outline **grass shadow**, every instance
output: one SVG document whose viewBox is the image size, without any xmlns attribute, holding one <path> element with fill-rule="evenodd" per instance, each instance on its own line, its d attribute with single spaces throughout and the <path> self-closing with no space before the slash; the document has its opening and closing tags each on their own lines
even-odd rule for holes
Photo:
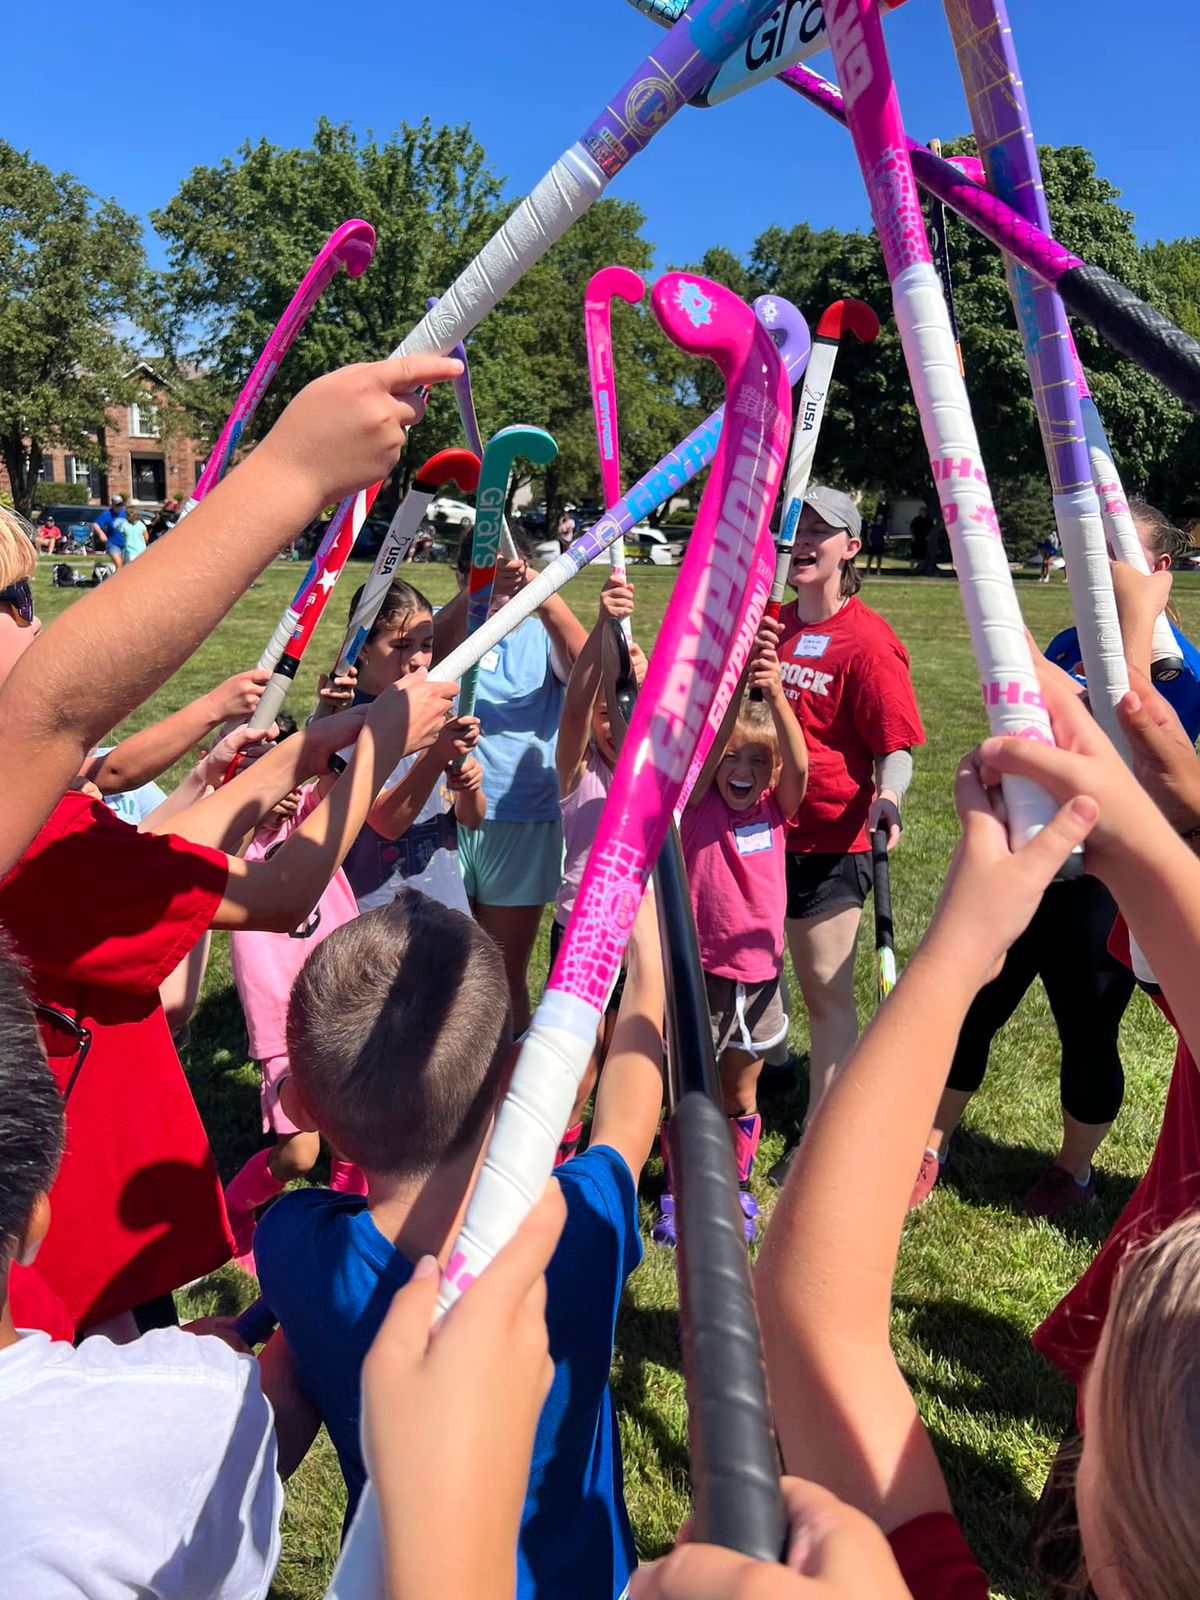
<svg viewBox="0 0 1200 1600">
<path fill-rule="evenodd" d="M 998 1140 L 974 1127 L 963 1127 L 956 1132 L 940 1182 L 972 1205 L 1002 1208 L 1023 1217 L 1023 1198 L 1056 1152 Z M 1107 1172 L 1099 1165 L 1096 1171 L 1096 1198 L 1046 1223 L 1071 1241 L 1098 1249 L 1108 1235 L 1141 1179 L 1127 1174 Z"/>
</svg>

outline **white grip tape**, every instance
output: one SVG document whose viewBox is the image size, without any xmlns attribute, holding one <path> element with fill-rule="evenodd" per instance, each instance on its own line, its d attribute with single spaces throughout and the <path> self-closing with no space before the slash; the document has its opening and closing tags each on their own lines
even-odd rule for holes
<svg viewBox="0 0 1200 1600">
<path fill-rule="evenodd" d="M 262 695 L 247 723 L 248 727 L 255 730 L 266 730 L 273 724 L 285 701 L 292 682 L 291 677 L 274 674 L 265 687 Z"/>
<path fill-rule="evenodd" d="M 462 678 L 468 669 L 478 664 L 487 653 L 580 571 L 585 563 L 575 562 L 568 551 L 555 559 L 472 633 L 443 660 L 429 669 L 432 681 L 454 681 Z M 614 524 L 613 538 L 620 536 L 620 529 Z"/>
<path fill-rule="evenodd" d="M 274 671 L 294 634 L 299 622 L 299 614 L 289 606 L 285 611 L 256 664 L 256 670 Z"/>
<path fill-rule="evenodd" d="M 543 1192 L 594 1044 L 601 1013 L 583 1000 L 552 989 L 546 993 L 525 1041 L 488 1143 L 487 1153 L 468 1204 L 466 1215 L 443 1274 L 438 1299 L 440 1310 L 446 1311 L 511 1238 Z"/>
<path fill-rule="evenodd" d="M 894 309 L 951 547 L 992 733 L 999 735 L 1031 736 L 1052 744 L 1053 740 L 982 461 L 940 281 L 932 262 L 905 268 L 893 282 Z M 1002 784 L 1012 839 L 1021 843 L 1051 820 L 1056 808 L 1048 795 L 1028 780 L 1005 778 Z"/>
<path fill-rule="evenodd" d="M 1092 473 L 1099 501 L 1104 530 L 1114 556 L 1144 574 L 1149 573 L 1150 567 L 1136 530 L 1098 408 L 1090 395 L 1080 395 L 1080 404 Z M 1152 660 L 1178 659 L 1179 649 L 1166 614 L 1161 612 L 1155 621 L 1152 642 Z"/>
<path fill-rule="evenodd" d="M 809 362 L 806 368 L 786 476 L 784 498 L 784 515 L 788 514 L 792 501 L 803 496 L 808 487 L 828 392 L 838 351 L 838 345 L 822 340 L 814 342 Z"/>
<path fill-rule="evenodd" d="M 1055 518 L 1064 554 L 1092 714 L 1120 751 L 1126 755 L 1126 742 L 1116 717 L 1116 704 L 1129 689 L 1128 676 L 1098 498 L 1090 487 L 1053 497 Z"/>
<path fill-rule="evenodd" d="M 576 144 L 560 158 L 486 244 L 433 307 L 392 354 L 446 353 L 463 340 L 510 289 L 589 208 L 607 186 L 607 178 L 581 145 Z"/>
</svg>

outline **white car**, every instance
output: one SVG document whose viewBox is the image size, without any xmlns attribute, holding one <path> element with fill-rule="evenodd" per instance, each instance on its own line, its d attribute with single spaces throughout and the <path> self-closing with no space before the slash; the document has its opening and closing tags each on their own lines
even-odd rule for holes
<svg viewBox="0 0 1200 1600">
<path fill-rule="evenodd" d="M 683 542 L 669 540 L 665 532 L 646 522 L 640 522 L 630 529 L 625 537 L 626 558 L 628 562 L 669 566 L 677 566 L 682 558 Z"/>
<path fill-rule="evenodd" d="M 468 503 L 447 497 L 438 497 L 430 505 L 427 515 L 436 522 L 466 531 L 474 528 L 476 516 L 475 508 Z"/>
</svg>

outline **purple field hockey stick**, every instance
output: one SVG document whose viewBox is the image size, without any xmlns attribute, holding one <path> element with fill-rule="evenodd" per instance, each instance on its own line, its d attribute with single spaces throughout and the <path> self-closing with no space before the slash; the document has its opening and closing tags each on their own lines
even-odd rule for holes
<svg viewBox="0 0 1200 1600">
<path fill-rule="evenodd" d="M 619 426 L 611 330 L 611 302 L 615 297 L 636 305 L 645 295 L 645 283 L 635 271 L 613 264 L 593 274 L 585 291 L 585 333 L 594 421 L 596 429 L 604 509 L 609 510 L 622 497 Z M 623 581 L 626 575 L 624 540 L 614 540 L 608 552 L 611 570 Z M 621 618 L 620 628 L 627 643 L 632 639 L 630 618 Z"/>
<path fill-rule="evenodd" d="M 535 576 L 472 635 L 431 668 L 431 676 L 444 682 L 462 678 L 463 674 L 565 584 L 633 526 L 684 487 L 713 461 L 721 433 L 725 412 L 724 404 L 700 424 L 686 439 L 643 476 L 616 505 Z M 779 351 L 790 383 L 796 383 L 809 356 L 809 333 L 803 318 L 792 304 L 777 296 L 763 296 L 754 302 L 754 311 Z M 704 752 L 722 718 L 733 686 L 722 683 L 718 691 L 713 724 L 701 740 Z"/>
<path fill-rule="evenodd" d="M 992 733 L 1054 741 L 1033 664 L 957 358 L 942 289 L 932 261 L 882 31 L 873 0 L 827 0 L 826 16 L 839 79 L 844 85 L 849 126 L 865 181 L 893 295 L 894 311 L 953 556 Z M 1004 786 L 1010 831 L 1021 842 L 1049 821 L 1055 809 L 1048 795 L 1027 780 Z"/>
<path fill-rule="evenodd" d="M 1005 268 L 1026 358 L 1052 488 L 1055 519 L 1064 553 L 1093 715 L 1120 749 L 1126 743 L 1116 716 L 1116 705 L 1128 691 L 1128 678 L 1100 510 L 1082 420 L 1066 311 L 1055 289 L 1006 255 Z M 1033 225 L 1048 233 L 1050 224 L 1027 103 L 1003 0 L 944 0 L 976 139 L 990 189 Z"/>
<path fill-rule="evenodd" d="M 365 221 L 354 219 L 340 225 L 322 247 L 289 303 L 254 366 L 207 461 L 194 490 L 185 503 L 181 515 L 189 513 L 224 476 L 245 430 L 283 359 L 325 289 L 343 265 L 351 278 L 360 277 L 372 260 L 376 241 L 375 230 Z"/>
<path fill-rule="evenodd" d="M 469 362 L 464 343 L 460 341 L 447 353 L 462 363 L 462 372 L 453 381 L 455 400 L 467 448 L 482 461 L 483 444 L 475 407 Z M 506 518 L 501 519 L 501 554 L 505 560 L 516 559 L 517 552 Z M 435 309 L 439 303 L 439 297 L 431 296 L 426 299 L 427 312 Z"/>
<path fill-rule="evenodd" d="M 731 293 L 696 277 L 670 273 L 655 286 L 651 306 L 668 334 L 717 359 L 728 382 L 727 421 L 689 545 L 623 749 L 557 961 L 521 1050 L 459 1233 L 443 1276 L 438 1305 L 446 1312 L 514 1233 L 544 1187 L 645 887 L 671 820 L 672 807 L 727 656 L 747 657 L 769 588 L 771 545 L 766 523 L 782 469 L 790 406 L 782 363 L 761 326 Z M 697 1479 L 694 1509 L 697 1538 L 728 1543 L 769 1561 L 779 1558 L 784 1525 L 773 1446 L 760 1461 L 742 1453 L 749 1443 L 771 1438 L 761 1357 L 735 1341 L 726 1347 L 719 1431 L 725 1434 L 721 1473 Z M 329 1600 L 365 1600 L 382 1592 L 382 1545 L 373 1488 L 367 1484 L 329 1589 Z M 735 1286 L 723 1284 L 728 1304 Z"/>
</svg>

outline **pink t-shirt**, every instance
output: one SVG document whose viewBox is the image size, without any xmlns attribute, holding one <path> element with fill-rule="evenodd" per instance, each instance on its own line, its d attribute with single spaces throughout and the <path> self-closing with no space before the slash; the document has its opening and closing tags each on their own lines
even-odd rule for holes
<svg viewBox="0 0 1200 1600">
<path fill-rule="evenodd" d="M 592 745 L 589 750 L 589 757 L 576 788 L 559 802 L 564 840 L 564 868 L 556 902 L 555 921 L 565 928 L 570 918 L 590 850 L 611 785 L 613 773 Z"/>
<path fill-rule="evenodd" d="M 729 810 L 714 783 L 696 806 L 685 811 L 680 828 L 704 972 L 749 984 L 770 983 L 781 971 L 786 897 L 784 818 L 771 787 L 754 808 L 739 812 Z"/>
<path fill-rule="evenodd" d="M 316 906 L 300 927 L 287 934 L 254 930 L 239 930 L 230 934 L 231 967 L 245 1017 L 250 1056 L 259 1062 L 286 1053 L 286 1020 L 291 987 L 309 952 L 326 936 L 358 915 L 358 903 L 340 867 L 324 890 Z M 248 861 L 267 859 L 321 802 L 316 783 L 303 788 L 296 814 L 273 828 L 262 824 L 244 853 Z"/>
</svg>

